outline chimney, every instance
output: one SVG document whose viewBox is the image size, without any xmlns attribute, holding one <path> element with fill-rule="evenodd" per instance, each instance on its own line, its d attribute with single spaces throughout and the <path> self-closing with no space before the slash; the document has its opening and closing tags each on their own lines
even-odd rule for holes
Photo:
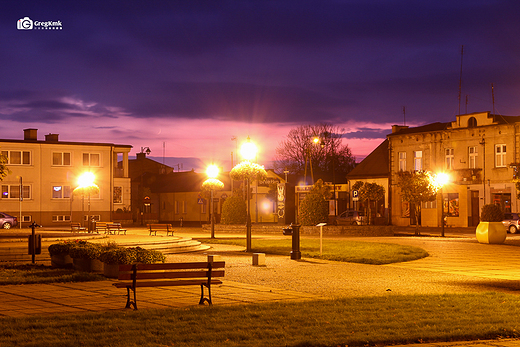
<svg viewBox="0 0 520 347">
<path fill-rule="evenodd" d="M 50 134 L 45 135 L 45 141 L 48 142 L 58 142 L 58 140 L 59 134 L 54 134 L 48 133 Z"/>
<path fill-rule="evenodd" d="M 146 153 L 140 152 L 142 153 L 136 153 L 136 158 L 137 160 L 141 160 L 146 159 Z"/>
<path fill-rule="evenodd" d="M 408 126 L 392 125 L 392 134 L 396 133 L 404 129 L 410 128 Z"/>
<path fill-rule="evenodd" d="M 37 130 L 39 129 L 24 129 L 24 140 L 27 141 L 37 141 Z"/>
</svg>

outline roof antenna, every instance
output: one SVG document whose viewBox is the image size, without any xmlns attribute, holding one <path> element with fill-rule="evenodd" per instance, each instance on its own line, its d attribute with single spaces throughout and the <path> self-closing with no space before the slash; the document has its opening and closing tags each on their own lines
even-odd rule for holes
<svg viewBox="0 0 520 347">
<path fill-rule="evenodd" d="M 459 106 L 459 116 L 461 113 L 461 95 L 462 81 L 462 77 L 463 59 L 463 48 L 464 46 L 462 44 L 461 49 L 461 65 L 460 69 L 459 88 L 458 98 Z M 460 122 L 460 119 L 459 120 Z"/>
<path fill-rule="evenodd" d="M 494 89 L 494 85 L 495 84 L 491 83 L 492 100 L 493 114 L 493 118 L 495 115 L 495 104 Z"/>
<path fill-rule="evenodd" d="M 406 110 L 405 106 L 402 106 L 403 114 L 403 125 L 406 126 L 406 118 L 405 116 L 406 112 L 405 108 Z"/>
</svg>

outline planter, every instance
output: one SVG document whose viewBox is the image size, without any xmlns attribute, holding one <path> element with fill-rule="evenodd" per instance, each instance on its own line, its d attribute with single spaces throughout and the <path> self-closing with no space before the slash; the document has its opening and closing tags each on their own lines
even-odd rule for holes
<svg viewBox="0 0 520 347">
<path fill-rule="evenodd" d="M 507 231 L 502 222 L 480 222 L 476 229 L 476 237 L 479 243 L 494 244 L 502 244 L 505 240 L 507 235 Z"/>
<path fill-rule="evenodd" d="M 118 278 L 119 274 L 119 264 L 110 264 L 104 263 L 104 269 L 103 273 L 105 277 L 110 278 Z"/>
<path fill-rule="evenodd" d="M 97 259 L 91 259 L 90 270 L 91 272 L 102 273 L 104 272 L 104 263 Z"/>
<path fill-rule="evenodd" d="M 91 270 L 91 259 L 81 258 L 73 258 L 73 263 L 75 270 L 80 271 L 86 272 L 90 272 Z"/>
<path fill-rule="evenodd" d="M 67 254 L 62 254 L 58 255 L 52 255 L 51 258 L 51 266 L 60 268 L 64 268 L 73 267 L 73 261 L 71 257 Z"/>
</svg>

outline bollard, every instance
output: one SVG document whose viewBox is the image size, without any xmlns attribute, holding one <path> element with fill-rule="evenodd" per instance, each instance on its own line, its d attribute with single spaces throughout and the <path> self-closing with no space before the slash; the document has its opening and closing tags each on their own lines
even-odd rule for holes
<svg viewBox="0 0 520 347">
<path fill-rule="evenodd" d="M 265 257 L 265 253 L 253 253 L 252 264 L 254 266 L 265 266 L 266 264 Z"/>
<path fill-rule="evenodd" d="M 37 254 L 41 254 L 41 242 L 42 238 L 41 235 L 36 235 L 35 232 L 35 227 L 40 227 L 40 225 L 39 225 L 34 222 L 30 225 L 33 234 L 29 235 L 28 242 L 28 247 L 29 255 L 32 255 L 32 262 L 34 265 L 35 261 L 35 255 Z"/>
<path fill-rule="evenodd" d="M 291 227 L 293 231 L 292 236 L 292 244 L 291 259 L 293 260 L 297 260 L 301 259 L 300 244 L 300 229 L 301 225 L 299 224 L 295 224 L 291 223 Z"/>
</svg>

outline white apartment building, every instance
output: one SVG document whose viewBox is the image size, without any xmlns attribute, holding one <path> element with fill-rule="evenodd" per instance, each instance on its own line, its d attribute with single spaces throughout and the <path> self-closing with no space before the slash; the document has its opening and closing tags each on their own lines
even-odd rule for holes
<svg viewBox="0 0 520 347">
<path fill-rule="evenodd" d="M 119 209 L 130 209 L 131 182 L 128 173 L 128 154 L 133 146 L 105 143 L 65 142 L 59 141 L 58 134 L 45 134 L 45 140 L 37 140 L 37 129 L 24 129 L 24 140 L 0 139 L 0 151 L 7 159 L 7 166 L 10 172 L 1 182 L 0 211 L 16 216 L 23 226 L 27 226 L 34 221 L 43 226 L 55 226 L 68 227 L 71 222 L 80 222 L 86 225 L 87 215 L 96 220 L 111 221 L 112 213 Z M 94 183 L 99 187 L 99 193 L 88 196 L 72 193 L 78 185 L 78 176 L 88 171 L 95 175 Z"/>
</svg>

